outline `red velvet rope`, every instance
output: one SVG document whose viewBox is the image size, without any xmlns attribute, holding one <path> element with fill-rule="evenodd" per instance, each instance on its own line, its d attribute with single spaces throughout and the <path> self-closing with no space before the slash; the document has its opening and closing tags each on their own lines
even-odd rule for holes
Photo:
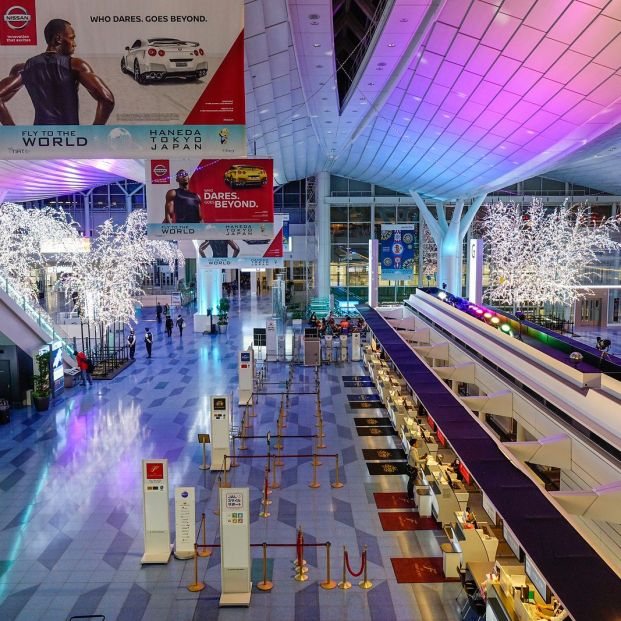
<svg viewBox="0 0 621 621">
<path fill-rule="evenodd" d="M 347 551 L 345 551 L 345 558 L 346 566 L 348 570 L 352 577 L 356 577 L 360 576 L 363 572 L 366 564 L 366 551 L 363 551 L 362 556 L 361 563 L 361 567 L 358 572 L 354 572 L 351 568 Z"/>
<path fill-rule="evenodd" d="M 268 497 L 268 477 L 267 473 L 266 473 L 264 485 L 264 497 L 266 501 Z"/>
</svg>

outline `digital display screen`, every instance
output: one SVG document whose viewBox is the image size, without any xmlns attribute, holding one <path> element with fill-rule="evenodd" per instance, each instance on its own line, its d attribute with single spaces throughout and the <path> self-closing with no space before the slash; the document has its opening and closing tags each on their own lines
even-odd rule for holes
<svg viewBox="0 0 621 621">
<path fill-rule="evenodd" d="M 226 399 L 224 398 L 214 398 L 213 401 L 213 410 L 216 411 L 221 411 L 226 410 Z"/>
</svg>

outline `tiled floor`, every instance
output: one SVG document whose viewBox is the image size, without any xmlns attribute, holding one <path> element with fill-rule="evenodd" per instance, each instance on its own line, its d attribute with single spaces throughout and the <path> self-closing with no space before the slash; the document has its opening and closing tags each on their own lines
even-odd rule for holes
<svg viewBox="0 0 621 621">
<path fill-rule="evenodd" d="M 250 485 L 252 511 L 251 542 L 294 542 L 296 527 L 302 525 L 306 542 L 331 540 L 333 553 L 332 576 L 340 579 L 342 546 L 347 545 L 354 569 L 364 544 L 368 546 L 369 576 L 375 588 L 325 591 L 318 587 L 325 574 L 323 552 L 307 551 L 310 580 L 302 584 L 292 580 L 293 550 L 271 549 L 268 556 L 274 559 L 274 590 L 268 594 L 253 590 L 250 609 L 219 609 L 220 578 L 219 553 L 200 561 L 200 573 L 208 587 L 198 594 L 185 589 L 192 580 L 192 562 L 172 559 L 167 565 L 142 567 L 143 529 L 140 459 L 168 458 L 171 489 L 180 484 L 197 487 L 197 514 L 207 513 L 207 541 L 217 542 L 215 475 L 200 471 L 201 451 L 196 441 L 197 432 L 208 432 L 208 396 L 237 390 L 236 352 L 249 344 L 253 327 L 263 325 L 268 306 L 266 297 L 257 304 L 243 299 L 241 313 L 233 306 L 228 335 L 204 336 L 187 329 L 181 341 L 176 332 L 171 340 L 146 312 L 138 334 L 148 325 L 155 331 L 154 357 L 147 361 L 143 347 L 138 347 L 138 362 L 112 381 L 69 390 L 45 415 L 26 410 L 14 411 L 11 424 L 0 428 L 0 620 L 64 621 L 72 615 L 105 614 L 107 621 L 224 620 L 392 620 L 453 621 L 458 618 L 454 601 L 460 586 L 454 583 L 397 585 L 390 561 L 391 556 L 440 556 L 441 531 L 383 532 L 373 498 L 373 491 L 404 491 L 404 476 L 370 477 L 362 457 L 362 448 L 394 448 L 396 437 L 357 437 L 353 416 L 379 415 L 379 410 L 350 411 L 345 394 L 371 390 L 343 388 L 342 375 L 363 375 L 361 363 L 345 363 L 321 368 L 321 391 L 328 453 L 338 451 L 342 457 L 345 488 L 333 490 L 328 484 L 335 471 L 326 459 L 319 469 L 320 489 L 309 489 L 312 467 L 308 457 L 285 463 L 282 473 L 282 488 L 273 492 L 270 519 L 258 518 L 264 463 L 244 464 L 234 470 L 234 485 Z M 292 397 L 286 433 L 314 433 L 314 397 Z M 259 434 L 274 430 L 279 402 L 277 397 L 260 398 L 254 430 Z M 296 367 L 297 388 L 313 385 L 315 371 Z M 306 453 L 312 448 L 308 439 L 287 440 L 287 453 Z M 270 364 L 269 380 L 284 380 L 289 369 L 283 364 Z M 263 453 L 262 440 L 250 447 Z"/>
</svg>

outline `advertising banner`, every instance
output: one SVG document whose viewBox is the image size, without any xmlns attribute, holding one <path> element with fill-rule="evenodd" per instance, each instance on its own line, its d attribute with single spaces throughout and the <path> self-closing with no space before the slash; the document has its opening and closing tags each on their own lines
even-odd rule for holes
<svg viewBox="0 0 621 621">
<path fill-rule="evenodd" d="M 207 240 L 198 245 L 199 256 L 198 267 L 203 268 L 249 269 L 256 268 L 284 268 L 283 247 L 283 215 L 277 213 L 274 217 L 274 235 L 270 240 L 250 239 L 241 238 L 235 241 L 229 240 Z"/>
<path fill-rule="evenodd" d="M 274 233 L 273 164 L 272 159 L 180 159 L 176 160 L 147 160 L 147 202 L 148 236 L 152 238 L 173 240 L 184 239 L 226 241 L 232 239 L 272 240 Z M 205 256 L 210 255 L 205 247 Z M 218 252 L 223 257 L 227 256 L 222 252 Z"/>
<path fill-rule="evenodd" d="M 382 280 L 403 281 L 407 281 L 413 279 L 414 255 L 414 244 L 415 226 L 406 224 L 392 225 L 383 225 L 381 227 L 381 246 L 380 250 L 381 276 Z"/>
<path fill-rule="evenodd" d="M 191 153 L 205 157 L 239 156 L 246 154 L 245 119 L 243 0 L 185 0 L 174 3 L 163 0 L 108 0 L 104 3 L 80 0 L 0 0 L 0 105 L 0 157 L 15 159 L 96 158 L 113 156 L 119 158 L 166 157 Z"/>
</svg>

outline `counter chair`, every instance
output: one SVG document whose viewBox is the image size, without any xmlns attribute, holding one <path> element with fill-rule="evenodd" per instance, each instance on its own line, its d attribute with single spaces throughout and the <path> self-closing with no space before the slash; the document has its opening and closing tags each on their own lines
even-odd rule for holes
<svg viewBox="0 0 621 621">
<path fill-rule="evenodd" d="M 483 621 L 486 616 L 486 602 L 475 587 L 475 592 L 469 595 L 467 603 L 461 613 L 462 619 L 464 621 Z"/>
<path fill-rule="evenodd" d="M 467 577 L 467 570 L 459 564 L 457 570 L 460 579 L 462 590 L 458 594 L 456 598 L 456 602 L 461 606 L 459 602 L 460 598 L 465 594 L 467 602 L 472 595 L 477 592 L 477 587 L 475 582 Z M 466 607 L 464 605 L 464 610 Z"/>
</svg>

